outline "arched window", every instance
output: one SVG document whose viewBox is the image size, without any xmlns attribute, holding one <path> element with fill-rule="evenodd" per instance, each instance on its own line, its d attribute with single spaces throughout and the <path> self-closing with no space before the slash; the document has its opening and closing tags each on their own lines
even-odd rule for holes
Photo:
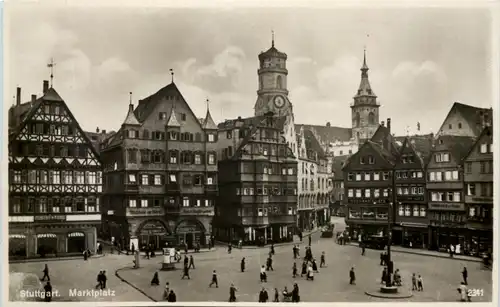
<svg viewBox="0 0 500 307">
<path fill-rule="evenodd" d="M 282 81 L 282 77 L 281 76 L 277 76 L 277 81 L 276 83 L 277 89 L 282 89 L 283 87 Z"/>
<path fill-rule="evenodd" d="M 359 127 L 360 123 L 360 116 L 359 112 L 356 112 L 355 115 L 354 121 L 354 125 L 355 127 Z"/>
<path fill-rule="evenodd" d="M 368 121 L 370 125 L 376 124 L 375 123 L 375 114 L 372 112 L 370 112 L 368 116 Z"/>
</svg>

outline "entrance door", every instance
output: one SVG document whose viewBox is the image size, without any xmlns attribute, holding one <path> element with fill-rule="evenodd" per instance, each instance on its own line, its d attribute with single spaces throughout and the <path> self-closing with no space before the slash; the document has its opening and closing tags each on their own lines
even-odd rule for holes
<svg viewBox="0 0 500 307">
<path fill-rule="evenodd" d="M 80 232 L 72 232 L 74 233 L 69 233 L 67 239 L 67 252 L 70 253 L 81 253 L 85 250 L 86 246 L 85 241 L 85 234 Z"/>
<path fill-rule="evenodd" d="M 188 249 L 193 249 L 194 247 L 194 233 L 187 233 L 186 236 L 186 244 L 188 245 Z"/>
<path fill-rule="evenodd" d="M 44 257 L 45 255 L 52 254 L 57 254 L 57 236 L 54 234 L 38 234 L 37 237 L 37 252 L 40 256 Z"/>
</svg>

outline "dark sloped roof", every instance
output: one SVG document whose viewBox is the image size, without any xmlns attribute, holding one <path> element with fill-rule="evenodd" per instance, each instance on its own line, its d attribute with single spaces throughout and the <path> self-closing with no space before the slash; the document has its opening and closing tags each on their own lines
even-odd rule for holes
<svg viewBox="0 0 500 307">
<path fill-rule="evenodd" d="M 259 54 L 259 59 L 263 58 L 272 57 L 276 57 L 285 58 L 286 60 L 287 56 L 286 53 L 281 52 L 274 47 L 274 43 L 271 48 L 270 48 L 266 51 Z"/>
<path fill-rule="evenodd" d="M 369 141 L 365 142 L 368 144 L 391 164 L 395 164 L 397 157 L 395 154 L 385 149 L 379 144 L 369 140 Z"/>
<path fill-rule="evenodd" d="M 116 133 L 113 131 L 107 133 L 99 132 L 101 133 L 93 132 L 89 132 L 85 131 L 85 133 L 90 140 L 96 151 L 100 152 L 100 144 L 104 141 L 110 137 Z"/>
<path fill-rule="evenodd" d="M 449 116 L 453 111 L 459 112 L 466 121 L 470 128 L 474 131 L 474 135 L 477 136 L 480 134 L 483 129 L 483 123 L 484 115 L 488 116 L 488 121 L 490 124 L 492 123 L 493 113 L 492 109 L 484 108 L 477 107 L 457 102 L 455 102 L 449 112 L 439 130 L 440 132 L 443 128 L 444 123 Z"/>
<path fill-rule="evenodd" d="M 334 175 L 334 179 L 336 180 L 341 179 L 343 178 L 343 174 L 342 169 L 348 159 L 349 156 L 345 155 L 347 156 L 339 156 L 333 157 L 332 162 L 332 171 Z"/>
<path fill-rule="evenodd" d="M 396 139 L 391 135 L 390 131 L 387 127 L 380 125 L 370 140 L 372 142 L 376 143 L 380 146 L 384 144 L 384 140 L 387 140 L 390 147 L 390 151 L 393 155 L 397 155 L 399 154 L 400 146 L 396 143 Z"/>
<path fill-rule="evenodd" d="M 305 143 L 307 151 L 312 151 L 316 153 L 317 153 L 319 159 L 325 159 L 326 157 L 325 153 L 323 149 L 312 131 L 308 130 L 304 130 Z M 307 157 L 310 158 L 314 158 L 312 157 Z"/>
<path fill-rule="evenodd" d="M 470 155 L 473 150 L 477 147 L 477 145 L 480 141 L 483 136 L 488 133 L 493 134 L 493 127 L 487 126 L 482 130 L 482 131 L 478 137 L 472 145 L 467 153 L 464 157 L 464 159 L 467 159 Z"/>
<path fill-rule="evenodd" d="M 318 137 L 318 141 L 321 143 L 330 143 L 338 141 L 349 141 L 352 136 L 352 128 L 335 127 L 331 126 L 311 125 L 301 124 L 295 124 L 295 130 L 299 132 L 302 127 L 305 130 L 310 130 L 314 132 Z"/>
<path fill-rule="evenodd" d="M 449 150 L 454 157 L 458 164 L 463 160 L 470 151 L 471 148 L 475 142 L 475 138 L 470 137 L 466 136 L 454 136 L 445 135 L 438 137 L 436 144 L 433 151 L 438 151 Z"/>
<path fill-rule="evenodd" d="M 400 136 L 395 137 L 395 141 L 403 143 L 404 148 L 411 146 L 414 152 L 416 152 L 422 161 L 423 165 L 427 165 L 428 161 L 429 161 L 434 142 L 434 134 L 426 134 L 424 135 L 418 135 L 408 136 L 404 137 Z M 404 143 L 408 141 L 408 144 Z"/>
</svg>

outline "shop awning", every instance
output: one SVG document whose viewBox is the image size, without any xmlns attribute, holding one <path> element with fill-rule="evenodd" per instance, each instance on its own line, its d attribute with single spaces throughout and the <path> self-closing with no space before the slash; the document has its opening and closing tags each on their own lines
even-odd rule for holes
<svg viewBox="0 0 500 307">
<path fill-rule="evenodd" d="M 48 234 L 37 234 L 37 238 L 56 238 L 58 237 L 54 234 L 50 234 L 50 233 Z"/>
<path fill-rule="evenodd" d="M 419 228 L 428 228 L 428 226 L 427 224 L 415 223 L 407 222 L 403 222 L 399 224 L 404 227 Z"/>
<path fill-rule="evenodd" d="M 81 232 L 71 232 L 73 233 L 69 233 L 68 236 L 69 237 L 85 237 L 85 234 Z"/>
<path fill-rule="evenodd" d="M 9 239 L 26 239 L 26 236 L 22 234 L 9 234 Z"/>
</svg>

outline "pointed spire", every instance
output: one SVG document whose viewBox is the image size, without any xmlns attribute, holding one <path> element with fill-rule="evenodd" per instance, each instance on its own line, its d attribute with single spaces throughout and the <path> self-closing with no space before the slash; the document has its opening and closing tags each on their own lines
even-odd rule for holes
<svg viewBox="0 0 500 307">
<path fill-rule="evenodd" d="M 132 92 L 129 92 L 129 97 L 130 95 L 129 102 L 129 107 L 127 115 L 123 123 L 123 125 L 140 125 L 140 124 L 136 117 L 134 113 L 134 107 L 132 103 Z"/>
<path fill-rule="evenodd" d="M 170 69 L 171 79 L 171 83 L 174 83 L 174 70 L 172 69 Z"/>
<path fill-rule="evenodd" d="M 209 100 L 207 97 L 206 101 L 207 105 L 207 110 L 203 125 L 203 129 L 217 129 L 217 126 L 213 120 L 209 109 Z"/>
<path fill-rule="evenodd" d="M 167 122 L 167 127 L 180 127 L 180 124 L 176 117 L 175 112 L 175 103 L 174 101 L 171 110 L 170 116 Z"/>
<path fill-rule="evenodd" d="M 361 81 L 356 96 L 375 96 L 375 93 L 372 91 L 368 76 L 368 71 L 369 69 L 366 62 L 366 48 L 364 49 L 363 64 L 360 70 L 361 70 Z"/>
<path fill-rule="evenodd" d="M 364 50 L 363 67 L 362 65 L 361 71 L 368 71 L 369 69 L 366 63 L 366 46 L 364 49 Z"/>
</svg>

